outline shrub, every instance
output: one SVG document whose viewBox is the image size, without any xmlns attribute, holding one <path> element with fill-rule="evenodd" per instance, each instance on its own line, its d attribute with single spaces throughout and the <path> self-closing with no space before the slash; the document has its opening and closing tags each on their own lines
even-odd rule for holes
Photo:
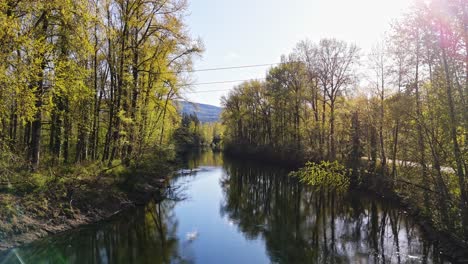
<svg viewBox="0 0 468 264">
<path fill-rule="evenodd" d="M 344 192 L 349 189 L 350 181 L 347 175 L 345 167 L 341 164 L 336 161 L 333 162 L 323 161 L 319 163 L 307 162 L 305 166 L 297 171 L 291 172 L 289 176 L 297 177 L 302 182 L 319 189 L 335 190 L 340 192 Z"/>
</svg>

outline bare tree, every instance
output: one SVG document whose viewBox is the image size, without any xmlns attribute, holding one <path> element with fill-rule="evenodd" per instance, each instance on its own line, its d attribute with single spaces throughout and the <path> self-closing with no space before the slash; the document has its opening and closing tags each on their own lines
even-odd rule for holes
<svg viewBox="0 0 468 264">
<path fill-rule="evenodd" d="M 372 49 L 372 51 L 369 57 L 370 66 L 374 74 L 373 78 L 375 78 L 374 81 L 371 81 L 373 87 L 375 87 L 378 99 L 379 99 L 378 122 L 378 129 L 380 150 L 380 154 L 382 169 L 385 172 L 387 164 L 387 157 L 385 147 L 384 129 L 385 115 L 385 100 L 387 95 L 386 92 L 388 89 L 387 84 L 387 80 L 386 76 L 389 76 L 390 70 L 389 62 L 386 55 L 386 49 L 385 42 L 382 42 L 375 45 Z"/>
<path fill-rule="evenodd" d="M 342 95 L 345 89 L 349 87 L 354 81 L 353 68 L 353 64 L 357 62 L 359 49 L 356 45 L 333 39 L 324 39 L 319 42 L 317 49 L 317 72 L 320 85 L 323 90 L 324 97 L 323 101 L 327 103 L 330 109 L 329 122 L 330 129 L 329 134 L 329 151 L 328 156 L 331 160 L 336 159 L 335 132 L 335 116 L 336 104 L 338 96 Z"/>
</svg>

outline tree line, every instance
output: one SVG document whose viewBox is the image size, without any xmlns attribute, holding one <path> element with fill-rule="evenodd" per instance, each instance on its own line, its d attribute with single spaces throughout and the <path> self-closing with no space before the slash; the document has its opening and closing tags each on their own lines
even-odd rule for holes
<svg viewBox="0 0 468 264">
<path fill-rule="evenodd" d="M 225 146 L 247 146 L 258 149 L 268 149 L 280 152 L 294 152 L 313 160 L 343 160 L 352 168 L 365 163 L 368 170 L 386 176 L 391 185 L 397 186 L 414 200 L 420 202 L 425 213 L 431 215 L 433 221 L 442 228 L 468 239 L 468 188 L 465 180 L 468 169 L 468 11 L 466 1 L 458 0 L 416 2 L 411 10 L 395 23 L 384 39 L 375 45 L 369 55 L 364 55 L 356 45 L 335 39 L 323 39 L 316 43 L 307 40 L 299 42 L 291 54 L 282 57 L 282 63 L 267 72 L 265 81 L 256 80 L 245 82 L 236 87 L 221 101 L 224 107 L 223 120 L 226 126 Z"/>
<path fill-rule="evenodd" d="M 183 113 L 179 127 L 176 128 L 173 133 L 172 138 L 176 147 L 178 154 L 184 155 L 193 151 L 207 149 L 208 147 L 216 151 L 220 149 L 221 145 L 221 139 L 223 131 L 223 128 L 221 124 L 217 122 L 213 123 L 204 123 L 200 121 L 195 113 Z"/>
<path fill-rule="evenodd" d="M 42 163 L 55 165 L 97 160 L 105 162 L 121 159 L 126 165 L 152 148 L 166 144 L 179 118 L 172 100 L 180 97 L 180 83 L 187 79 L 183 72 L 190 70 L 192 57 L 201 53 L 203 49 L 201 42 L 191 38 L 184 22 L 187 6 L 186 0 L 151 1 L 137 0 L 52 0 L 48 1 L 30 0 L 6 0 L 0 2 L 0 142 L 2 154 L 11 153 L 22 158 L 32 171 L 37 171 Z"/>
</svg>

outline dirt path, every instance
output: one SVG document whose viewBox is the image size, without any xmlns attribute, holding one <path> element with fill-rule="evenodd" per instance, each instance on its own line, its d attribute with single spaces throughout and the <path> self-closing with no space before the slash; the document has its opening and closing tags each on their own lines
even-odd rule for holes
<svg viewBox="0 0 468 264">
<path fill-rule="evenodd" d="M 396 162 L 397 166 L 404 167 L 420 167 L 420 164 L 416 162 L 408 161 L 396 160 Z M 445 173 L 454 174 L 455 172 L 455 170 L 454 169 L 450 167 L 446 167 L 442 166 L 441 169 L 441 171 Z M 387 159 L 387 163 L 389 164 L 393 164 L 395 162 L 391 159 Z M 367 157 L 362 157 L 361 160 L 369 161 L 369 158 Z M 433 167 L 431 164 L 427 164 L 428 168 L 432 168 Z M 380 162 L 380 158 L 376 159 Z"/>
</svg>

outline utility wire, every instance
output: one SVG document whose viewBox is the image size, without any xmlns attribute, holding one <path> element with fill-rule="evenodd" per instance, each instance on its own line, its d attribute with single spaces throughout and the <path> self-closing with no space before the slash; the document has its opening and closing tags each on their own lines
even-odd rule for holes
<svg viewBox="0 0 468 264">
<path fill-rule="evenodd" d="M 178 85 L 181 87 L 193 86 L 204 85 L 221 84 L 234 83 L 239 82 L 243 82 L 257 80 L 263 80 L 267 78 L 254 78 L 256 79 L 252 79 L 234 80 L 222 81 L 206 82 L 202 83 L 186 84 Z"/>
<path fill-rule="evenodd" d="M 197 91 L 189 92 L 185 92 L 185 94 L 195 94 L 204 93 L 219 92 L 229 91 L 233 89 L 220 89 L 218 90 L 211 90 Z"/>
<path fill-rule="evenodd" d="M 272 66 L 276 65 L 285 64 L 289 62 L 279 62 L 281 63 L 277 63 L 259 64 L 248 65 L 236 66 L 223 67 L 211 68 L 199 69 L 191 70 L 187 70 L 177 71 L 180 73 L 189 73 L 200 72 L 217 71 L 234 69 L 253 68 L 261 67 Z"/>
<path fill-rule="evenodd" d="M 164 73 L 187 73 L 204 72 L 217 71 L 237 69 L 252 68 L 264 67 L 284 64 L 293 63 L 298 63 L 304 61 L 286 61 L 284 62 L 280 62 L 261 64 L 256 64 L 236 66 L 216 67 L 212 68 L 208 68 L 189 70 L 184 70 L 171 72 L 171 71 Z M 221 81 L 207 82 L 188 84 L 183 84 L 179 85 L 180 87 L 197 86 L 204 85 L 225 84 L 242 82 L 256 80 L 264 80 L 267 78 L 256 78 L 254 79 L 235 80 Z M 189 94 L 204 93 L 213 92 L 228 91 L 231 89 L 224 89 L 220 90 L 216 90 L 194 91 L 186 91 L 185 93 Z M 369 62 L 369 59 L 365 58 L 370 55 L 375 55 L 373 54 L 368 54 L 367 56 L 363 56 L 359 58 L 360 62 L 366 61 Z M 370 68 L 364 67 L 370 70 L 375 70 Z M 386 54 L 388 53 L 383 53 Z"/>
<path fill-rule="evenodd" d="M 297 61 L 293 61 L 277 62 L 273 63 L 257 64 L 246 65 L 234 66 L 227 66 L 219 67 L 207 68 L 188 70 L 173 71 L 169 71 L 161 72 L 162 73 L 171 73 L 175 74 L 180 73 L 188 73 L 205 72 L 216 71 L 229 70 L 236 69 L 253 68 L 264 67 L 278 65 L 292 63 L 296 63 L 305 62 L 303 61 L 299 60 Z M 361 57 L 359 60 L 361 62 L 365 62 L 370 60 Z M 346 58 L 344 57 L 337 57 L 340 58 Z"/>
</svg>

